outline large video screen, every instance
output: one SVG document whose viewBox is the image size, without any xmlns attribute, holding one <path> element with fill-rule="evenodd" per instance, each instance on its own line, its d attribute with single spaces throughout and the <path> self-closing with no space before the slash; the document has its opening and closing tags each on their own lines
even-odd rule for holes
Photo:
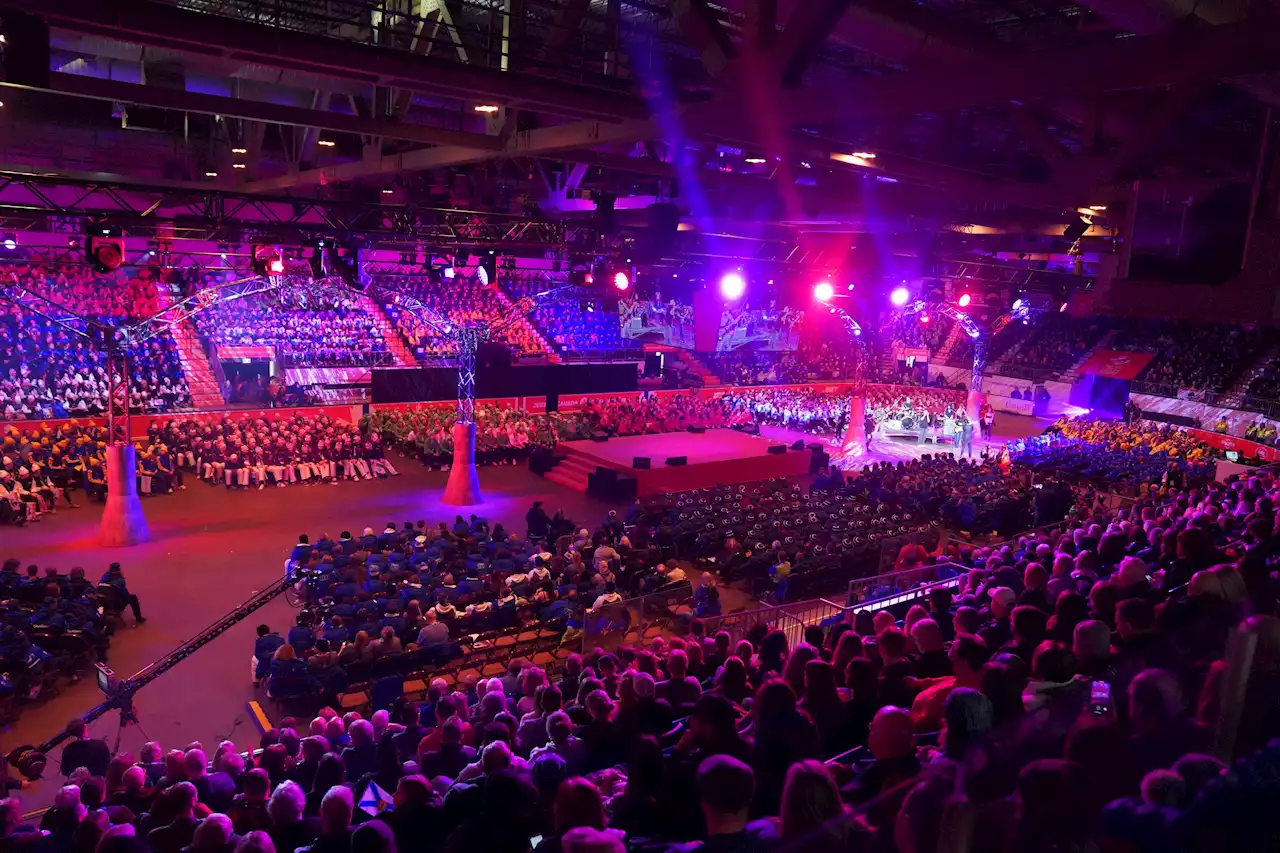
<svg viewBox="0 0 1280 853">
<path fill-rule="evenodd" d="M 745 347 L 770 350 L 795 350 L 799 341 L 799 327 L 804 315 L 801 310 L 773 305 L 765 307 L 725 305 L 720 308 L 718 317 L 696 317 L 694 305 L 674 299 L 665 300 L 659 297 L 651 299 L 637 298 L 619 300 L 619 308 L 622 336 L 646 343 L 657 343 L 694 350 L 695 326 L 698 321 L 712 322 L 718 326 L 716 351 L 725 352 Z"/>
</svg>

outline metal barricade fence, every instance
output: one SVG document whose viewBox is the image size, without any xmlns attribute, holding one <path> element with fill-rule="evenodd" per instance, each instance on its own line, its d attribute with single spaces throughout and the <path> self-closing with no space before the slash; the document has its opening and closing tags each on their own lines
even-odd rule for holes
<svg viewBox="0 0 1280 853">
<path fill-rule="evenodd" d="M 722 631 L 729 632 L 732 644 L 746 638 L 750 631 L 758 625 L 763 625 L 769 630 L 779 629 L 784 632 L 791 647 L 803 641 L 805 624 L 797 617 L 785 611 L 783 607 L 779 606 L 733 613 L 705 620 L 708 635 L 713 635 Z"/>
<path fill-rule="evenodd" d="M 587 611 L 583 618 L 582 649 L 584 653 L 596 648 L 613 651 L 624 644 L 642 642 L 648 637 L 681 628 L 677 623 L 682 619 L 691 617 L 692 585 L 687 581 L 681 581 L 649 594 L 628 599 Z"/>
<path fill-rule="evenodd" d="M 876 599 L 877 590 L 883 590 L 885 594 L 892 594 L 963 574 L 968 571 L 962 566 L 948 562 L 895 572 L 884 573 L 872 577 L 855 579 L 849 582 L 846 598 L 846 606 L 852 606 Z"/>
</svg>

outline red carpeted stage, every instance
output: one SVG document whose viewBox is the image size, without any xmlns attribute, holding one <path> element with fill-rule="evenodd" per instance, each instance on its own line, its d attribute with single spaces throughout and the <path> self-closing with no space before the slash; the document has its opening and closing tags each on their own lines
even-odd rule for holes
<svg viewBox="0 0 1280 853">
<path fill-rule="evenodd" d="M 787 446 L 766 438 L 727 429 L 717 429 L 698 434 L 686 432 L 629 436 L 598 442 L 589 440 L 565 442 L 558 445 L 557 452 L 566 454 L 567 458 L 548 474 L 548 478 L 574 489 L 585 490 L 588 473 L 599 467 L 612 468 L 622 475 L 636 477 L 638 496 L 708 487 L 719 483 L 732 484 L 808 474 L 812 453 L 807 449 L 770 454 L 770 446 Z M 636 457 L 648 457 L 651 467 L 647 469 L 634 467 Z M 669 457 L 687 457 L 687 465 L 667 465 Z"/>
</svg>

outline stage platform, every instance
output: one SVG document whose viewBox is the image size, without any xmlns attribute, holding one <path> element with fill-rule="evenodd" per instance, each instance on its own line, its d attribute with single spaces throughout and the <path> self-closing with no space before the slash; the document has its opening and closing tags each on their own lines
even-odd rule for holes
<svg viewBox="0 0 1280 853">
<path fill-rule="evenodd" d="M 620 476 L 635 477 L 639 496 L 709 487 L 719 483 L 732 484 L 808 474 L 812 453 L 807 449 L 770 454 L 769 448 L 781 442 L 728 429 L 715 429 L 699 434 L 685 432 L 616 437 L 604 442 L 585 440 L 559 443 L 556 451 L 567 456 L 546 477 L 572 489 L 586 491 L 588 474 L 600 467 L 616 470 Z M 650 469 L 634 468 L 635 457 L 648 457 L 651 465 Z M 669 457 L 687 456 L 687 464 L 675 466 L 665 464 Z"/>
</svg>

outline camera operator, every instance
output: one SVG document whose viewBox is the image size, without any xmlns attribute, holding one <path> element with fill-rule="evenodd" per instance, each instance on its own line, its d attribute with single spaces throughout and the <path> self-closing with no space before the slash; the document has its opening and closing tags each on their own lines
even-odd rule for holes
<svg viewBox="0 0 1280 853">
<path fill-rule="evenodd" d="M 111 751 L 103 739 L 87 737 L 87 728 L 83 719 L 75 718 L 68 723 L 65 730 L 72 740 L 64 747 L 61 758 L 60 769 L 63 776 L 70 776 L 78 767 L 86 767 L 92 776 L 104 777 L 111 759 Z"/>
</svg>

